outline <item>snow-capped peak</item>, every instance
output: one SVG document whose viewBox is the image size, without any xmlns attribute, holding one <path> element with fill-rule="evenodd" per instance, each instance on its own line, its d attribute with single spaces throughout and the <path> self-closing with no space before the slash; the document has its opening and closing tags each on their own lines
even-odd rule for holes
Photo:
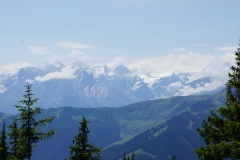
<svg viewBox="0 0 240 160">
<path fill-rule="evenodd" d="M 77 61 L 71 64 L 71 66 L 75 68 L 76 67 L 80 69 L 81 69 L 85 70 L 89 68 L 86 64 L 81 61 Z"/>
<path fill-rule="evenodd" d="M 46 63 L 37 67 L 38 68 L 42 70 L 44 70 L 48 72 L 51 72 L 56 70 L 60 70 L 62 68 L 66 67 L 62 62 L 58 61 L 59 62 L 50 63 Z"/>
<path fill-rule="evenodd" d="M 100 74 L 101 75 L 108 75 L 109 71 L 109 68 L 105 65 L 97 65 L 95 66 L 88 71 L 89 73 L 93 75 L 94 78 L 98 78 Z"/>
<path fill-rule="evenodd" d="M 114 73 L 117 75 L 121 76 L 132 73 L 126 66 L 122 65 L 119 66 L 114 69 Z"/>
</svg>

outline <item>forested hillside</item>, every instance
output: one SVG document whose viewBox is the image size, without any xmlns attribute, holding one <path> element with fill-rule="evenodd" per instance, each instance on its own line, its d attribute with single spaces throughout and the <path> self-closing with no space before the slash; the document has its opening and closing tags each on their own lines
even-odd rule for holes
<svg viewBox="0 0 240 160">
<path fill-rule="evenodd" d="M 163 159 L 167 159 L 174 154 L 179 160 L 196 158 L 193 149 L 204 144 L 197 134 L 196 128 L 201 126 L 202 119 L 206 117 L 211 109 L 215 110 L 220 106 L 225 105 L 225 90 L 224 90 L 214 95 L 173 97 L 166 99 L 154 100 L 141 102 L 118 108 L 79 108 L 65 107 L 43 110 L 41 115 L 37 118 L 44 118 L 54 116 L 56 116 L 52 123 L 45 127 L 43 131 L 54 129 L 56 133 L 52 138 L 45 141 L 41 141 L 34 151 L 33 160 L 38 160 L 42 159 L 46 160 L 59 159 L 63 159 L 69 157 L 69 145 L 71 145 L 73 137 L 77 133 L 78 123 L 82 118 L 83 115 L 89 120 L 89 128 L 91 131 L 89 139 L 94 145 L 102 148 L 102 155 L 104 160 L 111 160 L 120 159 L 124 152 L 128 154 L 134 151 L 136 159 L 140 159 L 149 160 L 162 158 Z M 1 122 L 12 123 L 13 116 L 6 117 L 8 116 L 2 115 Z"/>
</svg>

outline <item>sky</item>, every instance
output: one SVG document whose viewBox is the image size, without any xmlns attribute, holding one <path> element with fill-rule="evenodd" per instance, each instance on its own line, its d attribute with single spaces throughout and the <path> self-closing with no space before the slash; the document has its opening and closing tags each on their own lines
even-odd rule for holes
<svg viewBox="0 0 240 160">
<path fill-rule="evenodd" d="M 240 4 L 239 0 L 161 0 L 67 0 L 1 0 L 0 3 L 0 72 L 11 70 L 21 67 L 33 65 L 40 65 L 44 63 L 60 61 L 67 65 L 75 61 L 81 61 L 90 66 L 98 64 L 106 64 L 111 67 L 123 64 L 136 71 L 150 70 L 189 71 L 200 70 L 209 65 L 210 62 L 220 59 L 227 62 L 233 63 L 235 59 L 233 55 L 238 46 L 240 34 L 239 8 Z"/>
</svg>

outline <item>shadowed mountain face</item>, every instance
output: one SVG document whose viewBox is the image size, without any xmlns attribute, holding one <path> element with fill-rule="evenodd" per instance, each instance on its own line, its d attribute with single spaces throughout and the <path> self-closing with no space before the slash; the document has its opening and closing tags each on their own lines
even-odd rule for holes
<svg viewBox="0 0 240 160">
<path fill-rule="evenodd" d="M 39 118 L 44 118 L 52 116 L 56 116 L 55 120 L 44 128 L 41 130 L 46 131 L 52 129 L 56 130 L 56 134 L 50 139 L 40 142 L 38 147 L 36 147 L 32 158 L 34 160 L 42 160 L 63 159 L 69 157 L 69 150 L 68 146 L 72 144 L 72 139 L 77 133 L 79 122 L 82 118 L 83 114 L 87 118 L 91 132 L 89 135 L 89 139 L 94 145 L 102 148 L 102 152 L 103 160 L 113 160 L 120 159 L 123 155 L 123 153 L 129 154 L 134 150 L 136 160 L 155 160 L 159 159 L 168 160 L 172 155 L 176 155 L 179 160 L 197 159 L 194 153 L 195 148 L 204 145 L 203 141 L 198 135 L 196 131 L 196 127 L 201 127 L 202 120 L 208 115 L 210 110 L 214 110 L 221 106 L 225 105 L 224 96 L 225 98 L 225 92 L 224 90 L 214 95 L 177 97 L 165 99 L 146 101 L 133 104 L 117 108 L 78 108 L 66 107 L 47 109 L 43 110 L 43 111 Z M 7 125 L 13 122 L 13 116 L 7 116 L 2 114 L 1 122 L 5 121 Z"/>
<path fill-rule="evenodd" d="M 149 73 L 146 75 L 137 75 L 133 73 L 125 66 L 121 65 L 115 68 L 110 68 L 105 65 L 101 65 L 90 68 L 81 62 L 74 63 L 69 66 L 66 66 L 60 62 L 57 62 L 52 64 L 46 64 L 41 66 L 24 68 L 20 69 L 17 73 L 11 74 L 0 74 L 0 112 L 11 114 L 18 113 L 14 106 L 21 100 L 24 93 L 24 85 L 28 82 L 33 84 L 33 92 L 39 100 L 38 105 L 44 108 L 55 108 L 63 106 L 81 107 L 85 107 L 89 108 L 94 107 L 118 107 L 142 101 L 154 99 L 193 94 L 213 94 L 223 88 L 223 82 L 216 82 L 217 80 L 210 77 L 202 77 L 189 81 L 194 78 L 188 73 L 181 73 L 165 76 L 157 75 L 160 73 Z"/>
</svg>

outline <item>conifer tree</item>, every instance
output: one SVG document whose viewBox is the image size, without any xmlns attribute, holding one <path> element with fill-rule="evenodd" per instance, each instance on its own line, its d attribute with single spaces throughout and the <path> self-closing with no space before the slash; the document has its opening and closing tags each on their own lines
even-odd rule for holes
<svg viewBox="0 0 240 160">
<path fill-rule="evenodd" d="M 78 134 L 75 136 L 72 142 L 75 145 L 73 146 L 69 146 L 71 156 L 68 158 L 71 160 L 100 160 L 101 158 L 101 157 L 100 153 L 101 149 L 96 147 L 91 143 L 88 142 L 88 135 L 90 132 L 87 125 L 89 123 L 83 115 L 82 121 L 79 122 L 80 125 Z"/>
<path fill-rule="evenodd" d="M 125 152 L 124 153 L 122 160 L 135 160 L 135 155 L 133 151 L 131 155 L 132 156 L 127 156 Z"/>
<path fill-rule="evenodd" d="M 135 155 L 133 151 L 131 155 L 131 160 L 135 160 Z"/>
<path fill-rule="evenodd" d="M 174 154 L 171 158 L 171 160 L 176 160 L 176 156 Z"/>
<path fill-rule="evenodd" d="M 206 120 L 203 121 L 202 125 L 202 129 L 197 129 L 197 130 L 206 143 L 206 147 L 201 147 L 196 149 L 195 151 L 200 160 L 207 160 L 211 159 L 211 160 L 234 159 L 240 159 L 240 50 L 237 51 L 239 52 L 235 52 L 236 60 L 236 66 L 231 66 L 231 73 L 229 73 L 229 79 L 226 85 L 226 107 L 221 107 L 215 112 L 211 111 L 210 117 L 209 115 Z"/>
<path fill-rule="evenodd" d="M 22 155 L 21 153 L 19 141 L 20 135 L 17 125 L 17 120 L 18 119 L 14 118 L 13 124 L 8 126 L 8 127 L 11 132 L 8 133 L 9 139 L 10 139 L 10 143 L 11 147 L 10 148 L 9 159 L 13 159 L 15 157 L 17 159 L 25 159 L 20 155 Z"/>
<path fill-rule="evenodd" d="M 23 105 L 24 106 L 20 106 L 16 105 L 16 107 L 20 113 L 20 117 L 15 120 L 13 124 L 9 126 L 10 130 L 13 132 L 9 134 L 11 139 L 13 155 L 15 154 L 15 155 L 21 159 L 26 158 L 30 160 L 33 152 L 34 147 L 36 146 L 39 141 L 44 139 L 49 138 L 54 134 L 54 130 L 51 130 L 45 133 L 40 131 L 40 127 L 44 127 L 47 123 L 51 123 L 54 118 L 54 117 L 43 119 L 38 120 L 37 121 L 36 116 L 40 114 L 42 109 L 39 107 L 34 107 L 33 109 L 33 105 L 37 102 L 38 99 L 34 99 L 31 97 L 35 95 L 31 93 L 31 87 L 32 86 L 27 83 L 27 85 L 25 85 L 26 89 L 26 93 L 24 96 L 24 100 L 20 101 Z M 17 124 L 19 124 L 19 128 L 18 129 Z"/>
<path fill-rule="evenodd" d="M 5 127 L 5 123 L 3 123 L 3 127 L 1 132 L 0 143 L 0 159 L 2 160 L 6 160 L 8 156 L 8 146 L 6 142 L 7 137 L 6 134 Z"/>
<path fill-rule="evenodd" d="M 122 159 L 123 160 L 127 160 L 127 157 L 125 151 Z"/>
</svg>

